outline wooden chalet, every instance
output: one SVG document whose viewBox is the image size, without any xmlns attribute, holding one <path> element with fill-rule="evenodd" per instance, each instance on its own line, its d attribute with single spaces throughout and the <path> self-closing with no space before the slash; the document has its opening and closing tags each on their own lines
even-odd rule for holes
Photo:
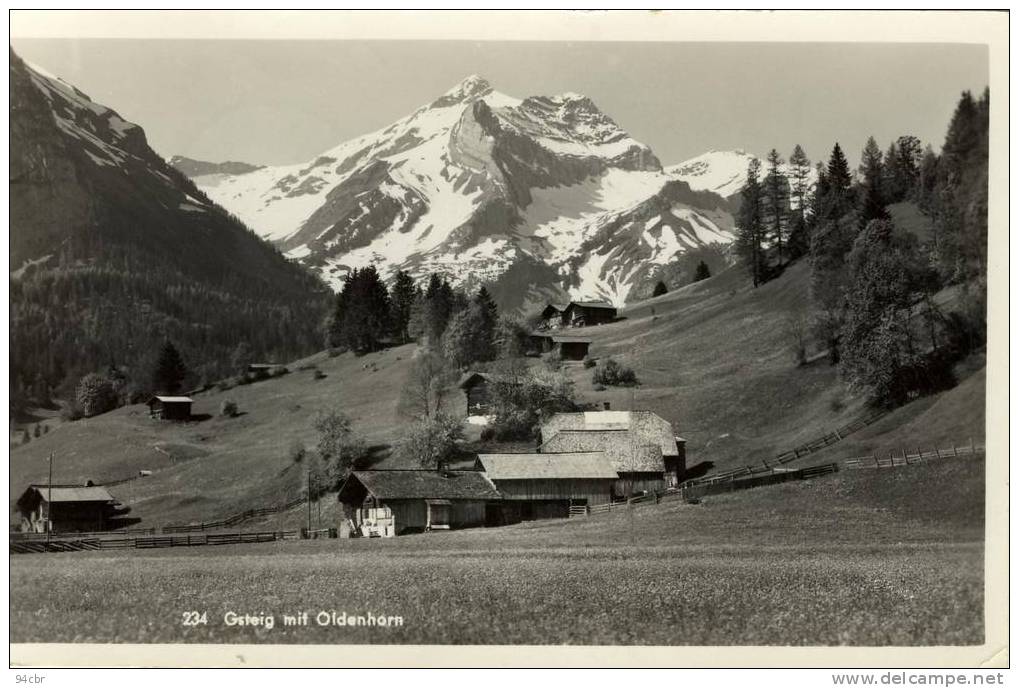
<svg viewBox="0 0 1019 688">
<path fill-rule="evenodd" d="M 541 518 L 568 517 L 570 506 L 586 506 L 610 503 L 612 495 L 612 486 L 619 477 L 608 457 L 602 452 L 576 452 L 560 454 L 534 453 L 479 454 L 475 468 L 485 474 L 502 496 L 502 524 Z"/>
<path fill-rule="evenodd" d="M 528 337 L 529 351 L 538 354 L 556 352 L 564 360 L 582 360 L 588 356 L 592 339 L 583 337 L 540 332 L 532 332 Z"/>
<path fill-rule="evenodd" d="M 127 513 L 129 509 L 119 504 L 106 488 L 89 483 L 85 485 L 59 485 L 31 484 L 15 503 L 21 519 L 21 531 L 26 532 L 46 533 L 47 523 L 51 523 L 51 532 L 92 532 L 105 530 L 112 519 Z"/>
<path fill-rule="evenodd" d="M 612 304 L 602 301 L 572 301 L 562 310 L 561 319 L 562 327 L 582 327 L 602 324 L 614 321 L 617 317 L 617 309 Z"/>
<path fill-rule="evenodd" d="M 398 470 L 353 471 L 341 487 L 338 498 L 354 527 L 359 529 L 369 520 L 390 519 L 395 534 L 486 525 L 486 517 L 493 522 L 501 518 L 500 495 L 490 480 L 482 473 L 473 471 Z"/>
<path fill-rule="evenodd" d="M 164 420 L 185 421 L 191 419 L 191 410 L 193 401 L 190 397 L 184 396 L 164 396 L 158 395 L 152 397 L 147 403 L 149 410 L 150 417 Z"/>
<path fill-rule="evenodd" d="M 610 459 L 619 476 L 613 487 L 615 497 L 623 497 L 647 491 L 659 491 L 679 484 L 685 473 L 685 441 L 675 436 L 670 423 L 650 411 L 597 411 L 555 414 L 541 426 L 542 443 L 539 450 L 543 453 L 582 452 L 604 452 Z"/>
</svg>

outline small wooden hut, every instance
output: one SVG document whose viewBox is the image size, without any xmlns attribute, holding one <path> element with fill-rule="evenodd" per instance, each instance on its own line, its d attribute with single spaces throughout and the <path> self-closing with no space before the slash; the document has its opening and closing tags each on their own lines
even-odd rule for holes
<svg viewBox="0 0 1019 688">
<path fill-rule="evenodd" d="M 193 401 L 190 397 L 184 396 L 164 396 L 158 395 L 152 397 L 147 403 L 149 409 L 150 417 L 163 420 L 186 421 L 191 418 L 191 410 Z"/>
</svg>

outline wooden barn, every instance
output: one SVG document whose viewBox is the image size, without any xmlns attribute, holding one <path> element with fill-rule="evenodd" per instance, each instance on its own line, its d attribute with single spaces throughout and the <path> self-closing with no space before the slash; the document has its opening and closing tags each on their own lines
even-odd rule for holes
<svg viewBox="0 0 1019 688">
<path fill-rule="evenodd" d="M 486 475 L 502 496 L 502 524 L 542 518 L 568 517 L 570 506 L 586 506 L 610 503 L 612 495 L 612 487 L 618 476 L 608 457 L 601 452 L 575 452 L 560 454 L 538 453 L 479 454 L 475 467 Z"/>
<path fill-rule="evenodd" d="M 368 517 L 376 521 L 380 516 L 379 509 L 387 510 L 383 517 L 391 519 L 396 534 L 486 525 L 486 517 L 492 520 L 497 519 L 501 513 L 499 508 L 500 494 L 483 473 L 474 471 L 395 470 L 353 471 L 342 486 L 338 496 L 346 515 L 357 529 Z"/>
<path fill-rule="evenodd" d="M 92 532 L 105 530 L 112 519 L 129 511 L 118 503 L 103 486 L 88 485 L 58 485 L 34 484 L 29 486 L 15 503 L 21 519 L 21 531 L 26 532 L 46 532 L 48 519 L 52 523 L 51 532 Z"/>
<path fill-rule="evenodd" d="M 193 401 L 190 397 L 184 396 L 161 396 L 157 395 L 152 397 L 147 403 L 149 409 L 150 417 L 165 420 L 185 421 L 190 420 Z"/>
<path fill-rule="evenodd" d="M 541 426 L 542 443 L 539 450 L 544 453 L 601 451 L 606 453 L 619 475 L 613 489 L 617 498 L 647 491 L 658 491 L 678 485 L 685 475 L 685 442 L 673 434 L 671 424 L 650 411 L 598 411 L 556 414 Z"/>
<path fill-rule="evenodd" d="M 562 327 L 582 327 L 602 324 L 614 321 L 617 317 L 617 309 L 608 302 L 598 301 L 571 301 L 563 310 L 561 316 Z"/>
<path fill-rule="evenodd" d="M 528 335 L 529 353 L 541 354 L 555 351 L 564 360 L 582 360 L 588 356 L 592 339 L 584 337 L 554 334 L 542 332 L 535 332 Z"/>
</svg>

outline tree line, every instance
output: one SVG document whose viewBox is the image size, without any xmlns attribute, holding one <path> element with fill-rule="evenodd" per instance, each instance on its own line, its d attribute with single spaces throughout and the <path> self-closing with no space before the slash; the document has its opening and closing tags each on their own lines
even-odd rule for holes
<svg viewBox="0 0 1019 688">
<path fill-rule="evenodd" d="M 835 143 L 826 163 L 817 163 L 815 184 L 810 188 L 810 160 L 797 144 L 784 173 L 780 154 L 770 151 L 765 172 L 757 159 L 750 161 L 737 222 L 739 258 L 755 288 L 780 274 L 793 261 L 806 257 L 810 266 L 811 330 L 852 387 L 865 391 L 874 405 L 898 405 L 913 397 L 951 385 L 952 364 L 984 342 L 986 328 L 987 189 L 989 90 L 977 98 L 965 91 L 957 103 L 940 156 L 913 135 L 900 136 L 883 151 L 872 136 L 867 141 L 854 176 L 839 143 Z M 905 201 L 917 206 L 930 226 L 929 236 L 896 226 L 887 207 Z M 941 312 L 933 295 L 951 285 L 958 285 L 960 300 L 952 312 Z"/>
</svg>

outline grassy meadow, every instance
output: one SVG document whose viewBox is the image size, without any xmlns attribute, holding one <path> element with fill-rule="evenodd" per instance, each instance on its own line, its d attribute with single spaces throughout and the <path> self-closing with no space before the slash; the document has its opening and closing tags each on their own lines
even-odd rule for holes
<svg viewBox="0 0 1019 688">
<path fill-rule="evenodd" d="M 511 527 L 434 533 L 383 540 L 324 540 L 164 550 L 11 556 L 11 642 L 181 642 L 766 645 L 973 645 L 983 641 L 983 460 L 976 457 L 893 469 L 844 472 L 824 478 L 711 497 L 694 506 L 676 501 L 642 506 L 585 519 L 530 522 Z M 401 627 L 282 626 L 282 614 L 323 611 L 403 616 Z M 224 626 L 225 612 L 275 615 L 276 628 Z M 207 625 L 183 626 L 184 611 L 207 611 Z"/>
</svg>

